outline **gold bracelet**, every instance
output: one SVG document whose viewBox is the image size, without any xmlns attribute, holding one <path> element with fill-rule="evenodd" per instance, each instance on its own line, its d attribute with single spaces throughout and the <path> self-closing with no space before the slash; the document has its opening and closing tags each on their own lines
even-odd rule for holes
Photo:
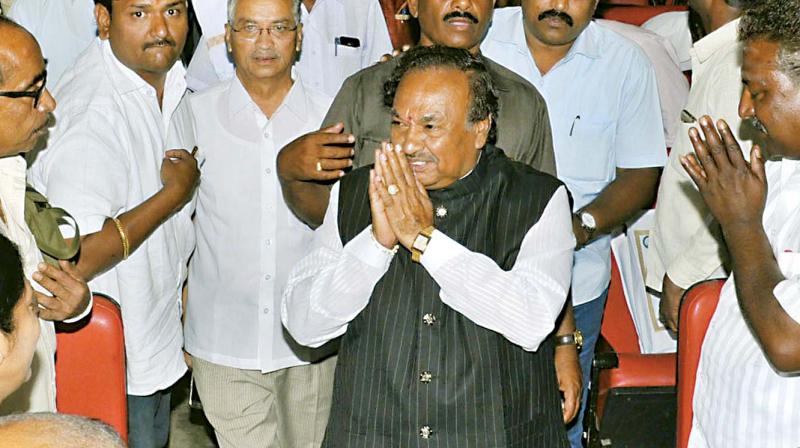
<svg viewBox="0 0 800 448">
<path fill-rule="evenodd" d="M 111 218 L 116 227 L 120 237 L 122 243 L 123 253 L 123 260 L 126 260 L 128 257 L 130 248 L 128 239 L 126 234 L 119 219 L 115 218 Z"/>
</svg>

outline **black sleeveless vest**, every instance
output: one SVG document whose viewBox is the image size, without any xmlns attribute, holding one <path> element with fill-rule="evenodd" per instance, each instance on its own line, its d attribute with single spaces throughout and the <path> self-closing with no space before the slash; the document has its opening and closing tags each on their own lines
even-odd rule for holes
<svg viewBox="0 0 800 448">
<path fill-rule="evenodd" d="M 350 323 L 341 343 L 335 377 L 331 414 L 323 447 L 390 447 L 487 448 L 494 447 L 555 448 L 568 446 L 562 417 L 554 365 L 554 345 L 551 337 L 542 343 L 537 352 L 527 352 L 495 332 L 479 326 L 443 303 L 439 297 L 439 287 L 423 267 L 411 261 L 410 252 L 401 247 L 383 278 L 377 284 L 366 308 Z M 513 268 L 523 237 L 539 218 L 560 183 L 555 178 L 508 159 L 501 150 L 487 146 L 474 172 L 447 188 L 429 192 L 434 208 L 435 227 L 472 251 L 487 255 L 506 271 Z M 340 186 L 338 225 L 344 245 L 371 223 L 368 193 L 369 167 L 359 168 L 342 179 Z"/>
</svg>

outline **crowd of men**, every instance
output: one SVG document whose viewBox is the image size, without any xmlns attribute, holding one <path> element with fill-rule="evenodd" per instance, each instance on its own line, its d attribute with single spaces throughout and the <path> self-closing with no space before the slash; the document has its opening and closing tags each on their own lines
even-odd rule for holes
<svg viewBox="0 0 800 448">
<path fill-rule="evenodd" d="M 679 333 L 678 311 L 683 293 L 700 280 L 728 277 L 704 343 L 695 392 L 690 447 L 797 447 L 800 441 L 800 209 L 800 0 L 690 0 L 706 34 L 691 46 L 691 87 L 688 91 L 675 51 L 649 31 L 593 19 L 598 1 L 522 0 L 521 6 L 496 9 L 492 0 L 410 0 L 406 3 L 365 0 L 217 0 L 190 4 L 182 0 L 15 0 L 8 19 L 0 14 L 0 414 L 56 412 L 54 322 L 81 322 L 92 312 L 91 292 L 105 293 L 120 304 L 124 326 L 130 447 L 165 447 L 169 439 L 171 387 L 191 369 L 207 417 L 221 447 L 374 447 L 390 446 L 581 447 L 591 365 L 609 292 L 611 236 L 658 197 L 647 263 L 647 287 L 659 296 L 663 325 Z M 23 414 L 0 424 L 22 440 L 48 423 L 120 443 L 106 429 L 45 414 Z M 180 60 L 196 13 L 203 33 L 187 69 Z M 420 26 L 418 43 L 398 56 L 378 59 L 409 40 L 408 16 Z M 31 199 L 43 195 L 53 208 L 34 208 Z"/>
</svg>

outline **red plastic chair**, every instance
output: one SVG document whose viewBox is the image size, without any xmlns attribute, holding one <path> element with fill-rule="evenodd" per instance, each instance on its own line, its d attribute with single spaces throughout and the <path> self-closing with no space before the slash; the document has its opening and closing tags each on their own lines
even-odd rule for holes
<svg viewBox="0 0 800 448">
<path fill-rule="evenodd" d="M 681 5 L 640 6 L 620 6 L 610 5 L 606 7 L 599 7 L 597 15 L 605 19 L 613 20 L 637 26 L 641 26 L 645 22 L 655 16 L 666 12 L 677 11 L 685 11 L 688 7 Z"/>
<path fill-rule="evenodd" d="M 113 300 L 103 295 L 95 294 L 92 312 L 87 322 L 83 321 L 74 325 L 60 324 L 57 333 L 56 373 L 57 403 L 58 412 L 80 415 L 101 420 L 110 425 L 127 441 L 127 417 L 126 372 L 124 340 L 122 319 L 119 307 Z"/>
<path fill-rule="evenodd" d="M 716 309 L 724 280 L 711 280 L 696 285 L 689 289 L 682 300 L 679 319 L 678 360 L 678 403 L 677 426 L 677 439 L 679 448 L 687 447 L 692 424 L 693 414 L 692 408 L 693 396 L 696 380 L 696 373 L 700 358 L 703 341 L 711 319 Z"/>
<path fill-rule="evenodd" d="M 673 394 L 676 383 L 676 354 L 641 354 L 638 336 L 627 305 L 617 264 L 612 254 L 612 266 L 610 286 L 601 329 L 601 339 L 598 344 L 593 372 L 593 384 L 588 413 L 587 429 L 590 447 L 603 446 L 600 438 L 602 434 L 608 432 L 604 418 L 607 401 L 611 395 L 618 395 L 623 400 L 629 399 L 636 400 L 635 396 L 624 398 L 625 392 L 647 388 L 651 391 L 658 391 L 666 396 Z"/>
</svg>

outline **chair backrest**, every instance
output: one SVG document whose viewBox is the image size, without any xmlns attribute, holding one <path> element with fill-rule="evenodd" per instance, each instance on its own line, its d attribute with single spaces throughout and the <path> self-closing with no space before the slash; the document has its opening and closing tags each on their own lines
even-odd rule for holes
<svg viewBox="0 0 800 448">
<path fill-rule="evenodd" d="M 616 6 L 610 5 L 606 7 L 598 8 L 598 12 L 599 16 L 605 19 L 613 20 L 637 26 L 641 26 L 644 22 L 657 15 L 668 12 L 675 11 L 685 11 L 688 7 L 680 5 L 668 6 L 664 5 L 656 6 Z"/>
<path fill-rule="evenodd" d="M 638 335 L 627 304 L 617 263 L 612 253 L 611 268 L 611 278 L 606 306 L 601 328 L 601 335 L 617 353 L 626 353 L 641 354 Z"/>
<path fill-rule="evenodd" d="M 57 407 L 59 412 L 80 415 L 101 420 L 110 425 L 127 441 L 127 417 L 126 372 L 123 327 L 121 313 L 118 305 L 108 297 L 96 293 L 93 298 L 94 303 L 91 315 L 86 323 L 76 328 L 70 325 L 59 326 L 57 334 L 56 371 Z"/>
<path fill-rule="evenodd" d="M 680 308 L 678 350 L 678 371 L 677 375 L 678 393 L 677 438 L 679 448 L 687 447 L 692 424 L 693 413 L 692 408 L 693 395 L 696 379 L 696 373 L 700 358 L 702 345 L 708 326 L 717 306 L 720 293 L 724 280 L 710 280 L 693 286 L 685 293 Z"/>
</svg>

